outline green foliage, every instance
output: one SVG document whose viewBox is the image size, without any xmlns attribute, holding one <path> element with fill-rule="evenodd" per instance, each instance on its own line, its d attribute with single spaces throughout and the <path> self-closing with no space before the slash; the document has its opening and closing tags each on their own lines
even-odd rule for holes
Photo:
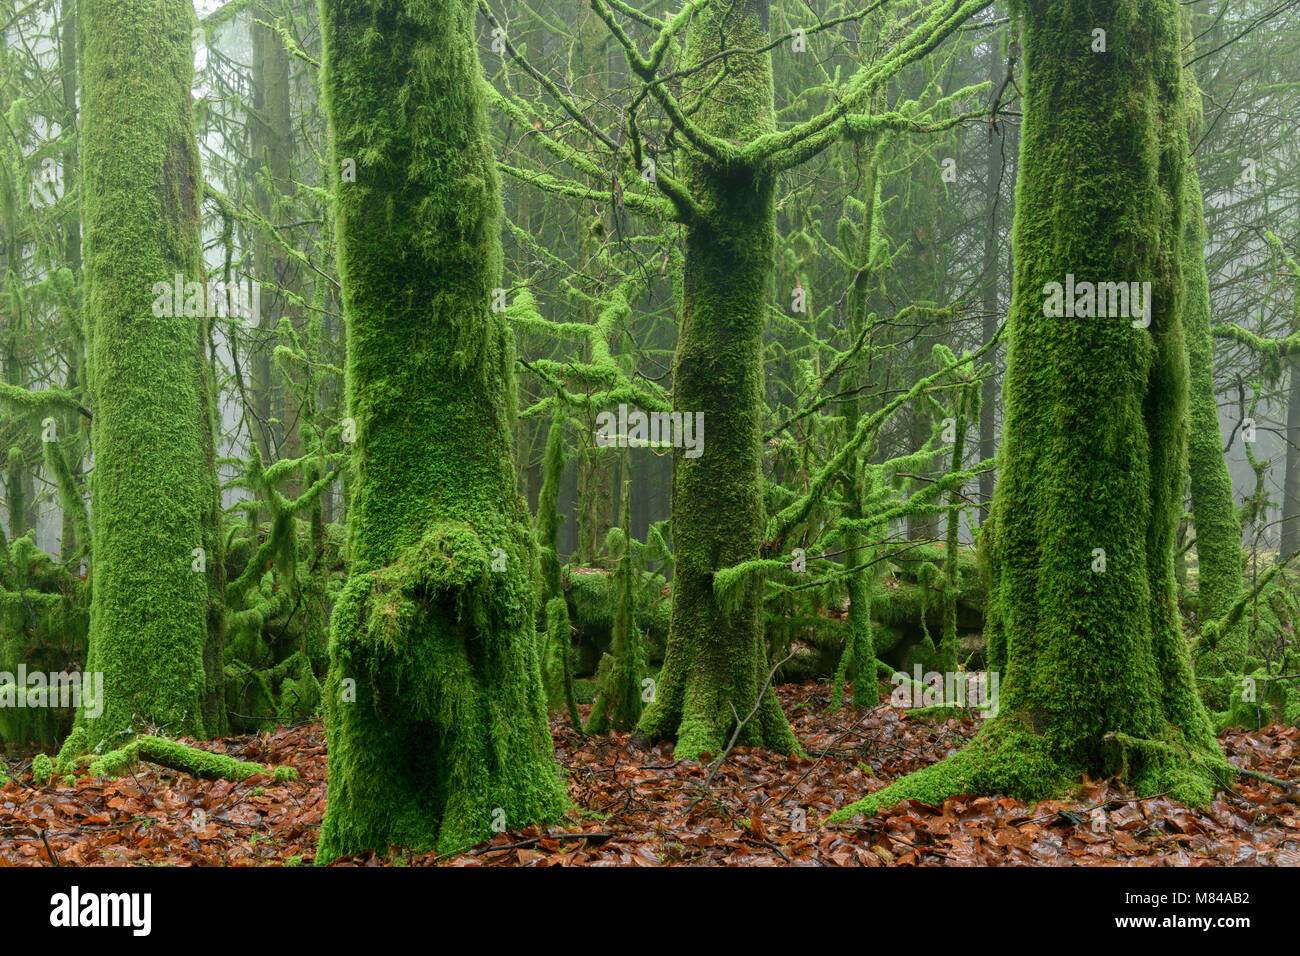
<svg viewBox="0 0 1300 956">
<path fill-rule="evenodd" d="M 36 548 L 32 531 L 10 543 L 0 534 L 0 672 L 17 675 L 21 664 L 30 673 L 57 674 L 85 660 L 89 619 L 89 590 L 80 576 Z M 53 745 L 62 740 L 70 728 L 73 715 L 69 710 L 52 707 L 0 707 L 0 741 L 16 744 Z"/>
<path fill-rule="evenodd" d="M 54 773 L 54 765 L 48 754 L 40 753 L 33 759 L 32 770 L 33 784 L 38 787 L 45 787 L 51 780 Z"/>
</svg>

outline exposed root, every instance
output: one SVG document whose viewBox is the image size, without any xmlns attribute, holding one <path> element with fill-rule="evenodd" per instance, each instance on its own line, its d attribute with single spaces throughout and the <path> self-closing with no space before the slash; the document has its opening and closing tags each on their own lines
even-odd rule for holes
<svg viewBox="0 0 1300 956">
<path fill-rule="evenodd" d="M 910 799 L 932 806 L 940 806 L 946 798 L 962 794 L 1005 795 L 1024 800 L 1044 799 L 1060 794 L 1078 783 L 1085 769 L 1066 765 L 1050 753 L 1048 741 L 1008 714 L 991 721 L 961 752 L 899 779 L 886 787 L 833 813 L 827 821 L 840 824 L 859 814 L 870 817 L 877 811 Z M 1165 791 L 1190 806 L 1207 805 L 1217 790 L 1226 788 L 1235 771 L 1220 754 L 1202 754 L 1182 744 L 1137 738 L 1120 733 L 1106 734 L 1105 741 L 1115 747 L 1114 758 L 1117 775 L 1127 780 L 1141 796 Z"/>
</svg>

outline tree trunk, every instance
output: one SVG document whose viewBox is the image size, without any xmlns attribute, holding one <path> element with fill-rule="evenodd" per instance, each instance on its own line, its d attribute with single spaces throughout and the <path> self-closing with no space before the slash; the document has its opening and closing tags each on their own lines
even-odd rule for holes
<svg viewBox="0 0 1300 956">
<path fill-rule="evenodd" d="M 291 144 L 289 93 L 289 58 L 281 39 L 273 30 L 254 22 L 250 28 L 253 52 L 250 127 L 251 162 L 250 168 L 256 212 L 270 223 L 278 223 L 283 206 L 282 191 L 289 183 Z M 278 293 L 286 281 L 286 257 L 266 228 L 258 228 L 254 240 L 253 260 L 254 278 L 262 284 L 261 309 L 250 350 L 251 398 L 256 416 L 251 429 L 264 463 L 270 464 L 278 457 L 296 457 L 280 450 L 280 442 L 286 438 L 291 412 L 286 412 L 286 390 L 278 381 L 272 360 L 278 323 L 288 302 Z M 266 9 L 256 7 L 257 18 L 270 22 L 273 18 Z M 278 418 L 279 428 L 270 423 Z"/>
<path fill-rule="evenodd" d="M 1221 633 L 1217 625 L 1243 592 L 1241 530 L 1233 498 L 1233 485 L 1223 450 L 1215 393 L 1211 303 L 1204 253 L 1205 233 L 1201 188 L 1194 163 L 1189 156 L 1185 173 L 1184 192 L 1183 274 L 1185 289 L 1184 313 L 1189 367 L 1189 475 L 1198 564 L 1198 617 L 1202 637 L 1196 668 L 1200 677 L 1238 674 L 1243 666 L 1246 646 L 1244 626 L 1238 624 Z M 1189 68 L 1185 73 L 1189 113 L 1199 116 L 1199 91 Z M 1232 685 L 1229 679 L 1206 697 L 1222 709 Z"/>
<path fill-rule="evenodd" d="M 79 23 L 83 79 L 81 133 L 85 275 L 93 422 L 92 514 L 94 574 L 87 671 L 104 673 L 103 713 L 92 717 L 84 707 L 65 750 L 94 750 L 98 743 L 121 744 L 122 734 L 154 723 L 170 734 L 203 735 L 208 620 L 220 562 L 211 521 L 213 477 L 206 453 L 213 429 L 202 381 L 207 320 L 173 300 L 160 318 L 159 298 L 173 292 L 176 274 L 187 283 L 202 283 L 198 206 L 199 164 L 191 114 L 193 8 L 187 0 L 82 0 Z"/>
<path fill-rule="evenodd" d="M 1280 527 L 1280 556 L 1285 557 L 1300 550 L 1300 361 L 1293 359 L 1289 364 L 1286 434 L 1287 447 L 1282 498 L 1282 519 Z"/>
<path fill-rule="evenodd" d="M 687 182 L 704 214 L 687 229 L 682 310 L 674 368 L 674 404 L 685 415 L 704 412 L 704 453 L 692 459 L 675 449 L 671 522 L 675 561 L 672 614 L 665 659 L 654 699 L 641 718 L 638 732 L 648 738 L 675 738 L 677 758 L 722 753 L 739 718 L 752 712 L 769 675 L 758 591 L 748 591 L 734 609 L 721 607 L 713 591 L 714 571 L 759 557 L 765 520 L 761 467 L 761 350 L 774 247 L 774 177 L 769 171 L 737 164 L 726 168 L 695 156 L 688 160 Z M 775 129 L 770 55 L 733 53 L 702 68 L 692 82 L 705 92 L 692 119 L 712 135 L 743 142 Z M 713 57 L 721 50 L 762 48 L 768 41 L 768 0 L 749 0 L 697 10 L 687 33 L 686 69 Z M 791 752 L 798 745 L 770 688 L 737 742 Z"/>
<path fill-rule="evenodd" d="M 357 423 L 351 459 L 356 475 L 348 519 L 351 572 L 334 610 L 326 700 L 329 753 L 329 798 L 317 862 L 391 844 L 448 851 L 488 838 L 497 827 L 560 819 L 567 803 L 553 757 L 539 667 L 533 579 L 536 550 L 529 514 L 516 489 L 512 444 L 514 344 L 502 317 L 489 309 L 500 274 L 500 194 L 474 37 L 475 7 L 469 0 L 322 0 L 323 88 L 331 123 L 337 244 L 347 336 L 348 413 Z M 355 162 L 355 183 L 339 177 L 344 164 Z"/>
<path fill-rule="evenodd" d="M 987 220 L 982 265 L 982 340 L 987 342 L 995 335 L 998 327 L 999 283 L 998 268 L 999 236 L 998 215 L 1001 175 L 1003 167 L 1003 150 L 1007 143 L 1005 120 L 999 134 L 990 136 L 986 161 L 986 195 L 989 212 Z M 982 382 L 979 424 L 979 460 L 991 460 L 996 454 L 996 421 L 998 386 L 998 376 L 991 374 Z M 994 488 L 995 471 L 989 469 L 978 476 L 979 522 L 981 528 L 987 519 Z M 989 40 L 990 81 L 995 87 L 1001 79 L 1003 65 L 1000 54 L 1000 32 L 994 32 Z"/>
<path fill-rule="evenodd" d="M 1181 512 L 1186 463 L 1187 366 L 1180 311 L 1181 187 L 1188 145 L 1180 86 L 1179 8 L 1175 0 L 1027 0 L 1020 9 L 1028 77 L 1014 239 L 1017 266 L 1012 306 L 1001 471 L 993 505 L 992 593 L 1006 645 L 998 713 L 965 750 L 838 812 L 839 819 L 912 797 L 936 805 L 953 793 L 1005 793 L 1029 799 L 1056 792 L 1087 774 L 1095 779 L 1122 771 L 1140 795 L 1166 791 L 1189 803 L 1205 806 L 1229 771 L 1196 691 L 1175 601 L 1172 543 Z M 1079 282 L 1151 281 L 1150 328 L 1134 328 L 1129 316 L 1075 318 L 1046 316 L 1047 283 L 1065 283 L 1068 273 Z M 1093 29 L 1109 33 L 1107 52 L 1092 52 Z"/>
</svg>

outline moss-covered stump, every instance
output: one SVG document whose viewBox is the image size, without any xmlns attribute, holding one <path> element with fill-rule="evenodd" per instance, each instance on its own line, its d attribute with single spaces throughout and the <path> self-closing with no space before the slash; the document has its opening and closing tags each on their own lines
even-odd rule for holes
<svg viewBox="0 0 1300 956">
<path fill-rule="evenodd" d="M 496 829 L 560 820 L 568 805 L 553 754 L 540 671 L 534 528 L 516 488 L 512 446 L 514 345 L 503 315 L 492 309 L 500 279 L 500 196 L 475 43 L 475 5 L 468 0 L 322 0 L 323 88 L 330 121 L 338 255 L 347 338 L 347 405 L 356 426 L 348 546 L 352 571 L 334 610 L 325 701 L 329 754 L 328 802 L 316 862 L 391 846 L 451 851 L 490 838 Z"/>
<path fill-rule="evenodd" d="M 1300 723 L 1300 676 L 1300 652 L 1292 650 L 1285 655 L 1275 673 L 1258 661 L 1251 661 L 1255 666 L 1251 673 L 1235 680 L 1232 691 L 1227 698 L 1229 706 L 1225 712 L 1217 714 L 1217 728 L 1238 727 L 1257 729 L 1273 722 L 1289 725 Z"/>
<path fill-rule="evenodd" d="M 837 821 L 912 797 L 934 805 L 955 793 L 1004 793 L 1023 799 L 1041 798 L 1090 778 L 1120 774 L 1140 795 L 1167 792 L 1191 805 L 1205 806 L 1232 775 L 1195 688 L 1177 607 L 1173 552 L 1186 478 L 1187 364 L 1181 316 L 1182 176 L 1188 153 L 1182 98 L 1179 7 L 1175 0 L 1026 0 L 1020 5 L 1027 94 L 1014 229 L 1015 270 L 1005 394 L 1006 419 L 989 541 L 991 648 L 1002 677 L 999 710 L 966 749 L 833 814 Z M 1151 283 L 1143 305 L 1056 315 L 1049 296 L 1081 283 Z M 1093 52 L 1093 30 L 1108 29 L 1107 52 Z"/>
<path fill-rule="evenodd" d="M 322 699 L 322 690 L 307 653 L 296 651 L 277 664 L 264 668 L 254 668 L 239 660 L 226 663 L 224 694 L 232 726 L 241 733 L 252 733 L 281 724 L 290 724 L 318 714 Z"/>
</svg>

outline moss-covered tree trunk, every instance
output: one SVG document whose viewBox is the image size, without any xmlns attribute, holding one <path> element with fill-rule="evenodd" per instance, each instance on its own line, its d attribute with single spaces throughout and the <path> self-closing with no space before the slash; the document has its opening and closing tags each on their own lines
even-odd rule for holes
<svg viewBox="0 0 1300 956">
<path fill-rule="evenodd" d="M 604 733 L 611 729 L 624 733 L 634 729 L 643 710 L 642 680 L 646 665 L 641 633 L 634 620 L 635 598 L 638 583 L 633 561 L 633 542 L 630 534 L 631 518 L 631 481 L 629 477 L 624 482 L 621 507 L 622 523 L 617 531 L 610 530 L 608 547 L 616 562 L 611 584 L 615 606 L 610 652 L 602 658 L 598 672 L 599 689 L 585 730 L 589 733 Z M 628 471 L 625 451 L 622 471 Z"/>
<path fill-rule="evenodd" d="M 685 414 L 704 412 L 703 453 L 691 459 L 675 449 L 671 522 L 675 558 L 672 615 L 664 664 L 653 701 L 642 716 L 638 732 L 649 738 L 675 738 L 678 758 L 721 753 L 735 726 L 733 711 L 743 719 L 752 712 L 769 674 L 758 593 L 749 591 L 734 609 L 722 607 L 713 592 L 713 572 L 759 557 L 765 520 L 762 492 L 760 430 L 762 375 L 761 349 L 774 247 L 774 176 L 760 165 L 719 164 L 693 156 L 686 177 L 702 213 L 687 229 L 681 318 L 674 367 L 674 405 Z M 711 61 L 693 76 L 695 122 L 709 134 L 744 143 L 774 129 L 771 59 L 767 53 L 715 57 L 721 49 L 757 49 L 768 44 L 768 0 L 745 0 L 732 4 L 711 5 L 696 12 L 687 33 L 686 67 Z M 797 743 L 771 690 L 738 741 L 790 752 Z"/>
<path fill-rule="evenodd" d="M 878 703 L 877 668 L 870 611 L 877 575 L 874 557 L 860 532 L 853 530 L 846 533 L 844 540 L 847 591 L 849 600 L 844 648 L 832 682 L 831 709 L 836 710 L 841 706 L 844 680 L 853 681 L 854 707 L 862 710 Z M 881 154 L 881 137 L 871 133 L 859 149 L 866 159 L 860 192 L 864 208 L 857 241 L 852 251 L 856 267 L 848 301 L 848 329 L 854 341 L 867 332 L 869 291 L 874 274 L 871 258 L 879 237 L 877 211 L 880 204 L 881 183 L 879 173 Z M 856 520 L 864 517 L 862 503 L 868 492 L 868 474 L 861 457 L 855 456 L 843 483 L 847 517 Z M 866 402 L 858 393 L 843 401 L 844 435 L 855 435 Z M 861 388 L 866 387 L 867 371 L 862 360 L 846 371 L 846 381 Z M 882 99 L 877 97 L 872 106 L 883 107 Z"/>
<path fill-rule="evenodd" d="M 75 0 L 63 0 L 60 6 L 60 80 L 64 113 L 61 121 L 64 128 L 71 132 L 76 130 L 78 77 L 77 60 L 77 6 Z M 66 323 L 68 340 L 71 344 L 66 353 L 65 389 L 79 395 L 84 380 L 83 363 L 84 338 L 79 295 L 74 292 L 69 298 Z M 80 215 L 69 216 L 64 235 L 64 262 L 78 284 L 81 280 L 82 264 Z M 61 508 L 60 558 L 66 563 L 71 560 L 79 548 L 88 548 L 89 541 L 77 541 L 75 514 L 80 514 L 77 508 Z M 78 188 L 77 147 L 75 136 L 70 136 L 62 154 L 64 195 L 73 195 Z M 60 435 L 73 437 L 84 424 L 76 413 L 68 411 L 60 423 Z M 70 446 L 77 449 L 75 457 L 69 456 L 70 471 L 79 479 L 81 472 L 80 443 Z"/>
<path fill-rule="evenodd" d="M 981 337 L 986 343 L 995 335 L 998 327 L 999 283 L 999 206 L 1004 152 L 1007 148 L 1005 123 L 996 134 L 988 137 L 985 173 L 986 177 L 985 192 L 988 208 L 981 270 L 982 290 L 982 307 Z M 978 441 L 978 452 L 981 461 L 993 459 L 996 454 L 996 419 L 998 384 L 996 375 L 990 374 L 982 381 Z M 993 493 L 995 472 L 988 468 L 978 476 L 979 524 L 982 528 L 987 519 Z M 1002 77 L 1004 66 L 1001 55 L 1001 32 L 994 32 L 988 40 L 989 80 L 995 89 Z"/>
<path fill-rule="evenodd" d="M 1280 531 L 1280 556 L 1285 557 L 1300 550 L 1300 449 L 1300 360 L 1293 358 L 1288 362 L 1288 381 L 1286 427 L 1287 448 L 1284 474 Z M 1300 331 L 1300 328 L 1292 327 L 1292 332 Z"/>
<path fill-rule="evenodd" d="M 1205 228 L 1201 188 L 1193 160 L 1189 156 L 1184 181 L 1183 275 L 1185 291 L 1184 311 L 1189 367 L 1189 474 L 1198 568 L 1198 612 L 1202 638 L 1196 663 L 1198 678 L 1238 674 L 1245 661 L 1245 630 L 1241 623 L 1221 630 L 1218 625 L 1244 591 L 1240 524 L 1233 498 L 1233 485 L 1223 450 L 1215 390 L 1211 305 L 1207 271 L 1204 256 Z M 1189 119 L 1200 119 L 1199 91 L 1189 67 L 1185 74 Z M 1201 688 L 1203 696 L 1217 706 L 1225 707 L 1232 679 Z"/>
<path fill-rule="evenodd" d="M 541 657 L 543 683 L 549 709 L 567 708 L 571 726 L 580 733 L 584 729 L 576 700 L 571 661 L 571 623 L 563 590 L 558 546 L 560 517 L 558 510 L 559 487 L 566 462 L 564 433 L 568 415 L 566 408 L 557 402 L 547 438 L 543 462 L 543 481 L 538 497 L 536 536 L 539 548 L 539 600 L 543 609 L 545 635 Z"/>
<path fill-rule="evenodd" d="M 528 511 L 516 491 L 512 450 L 514 346 L 503 317 L 490 310 L 500 270 L 500 196 L 474 39 L 474 4 L 466 0 L 322 0 L 323 85 L 332 131 L 337 246 L 346 324 L 348 413 L 357 423 L 348 540 L 351 573 L 334 611 L 326 701 L 329 753 L 329 794 L 317 861 L 392 844 L 449 850 L 488 838 L 496 828 L 560 818 L 567 803 L 553 757 L 539 668 L 533 581 L 536 550 Z"/>
<path fill-rule="evenodd" d="M 92 719 L 84 709 L 64 752 L 93 749 L 102 741 L 118 746 L 126 733 L 153 723 L 169 734 L 204 734 L 205 660 L 219 559 L 212 519 L 211 423 L 203 379 L 206 320 L 202 316 L 198 196 L 200 172 L 191 114 L 193 6 L 186 0 L 81 0 L 79 22 L 82 75 L 81 152 L 87 325 L 93 419 L 94 469 L 92 479 L 93 587 L 87 671 L 104 673 L 105 700 L 102 714 Z M 174 292 L 177 274 L 187 283 L 184 302 L 160 305 L 160 288 Z"/>
<path fill-rule="evenodd" d="M 252 369 L 255 380 L 252 397 L 262 421 L 251 426 L 265 462 L 302 457 L 303 446 L 299 429 L 304 402 L 292 380 L 303 377 L 294 365 L 275 370 L 272 359 L 280 320 L 288 317 L 300 335 L 305 334 L 305 325 L 289 294 L 298 294 L 287 253 L 267 227 L 257 229 L 254 244 L 254 269 L 263 283 L 257 339 L 252 346 Z M 282 37 L 273 29 L 255 22 L 251 26 L 254 83 L 250 127 L 252 154 L 250 173 L 255 177 L 254 198 L 258 214 L 274 225 L 291 220 L 289 196 L 293 189 L 292 158 L 293 148 L 290 55 Z M 291 500 L 302 492 L 302 478 L 290 474 L 283 490 Z M 257 19 L 273 24 L 275 13 L 260 6 L 254 8 Z"/>
<path fill-rule="evenodd" d="M 1005 395 L 1006 419 L 994 507 L 993 590 L 1006 662 L 998 713 L 965 750 L 839 812 L 840 818 L 910 797 L 933 803 L 961 792 L 1004 792 L 1027 798 L 1042 796 L 1079 779 L 1122 771 L 1143 795 L 1167 789 L 1188 802 L 1204 804 L 1229 772 L 1196 691 L 1175 601 L 1172 544 L 1181 511 L 1186 462 L 1187 363 L 1180 312 L 1181 189 L 1188 148 L 1180 84 L 1179 8 L 1174 0 L 1026 0 L 1021 7 L 1027 94 L 1014 232 L 1016 262 Z M 1068 273 L 1078 282 L 1151 282 L 1150 327 L 1134 327 L 1130 317 L 1057 317 L 1046 314 L 1047 283 L 1066 283 Z M 1093 52 L 1094 29 L 1106 30 L 1106 52 Z"/>
</svg>

